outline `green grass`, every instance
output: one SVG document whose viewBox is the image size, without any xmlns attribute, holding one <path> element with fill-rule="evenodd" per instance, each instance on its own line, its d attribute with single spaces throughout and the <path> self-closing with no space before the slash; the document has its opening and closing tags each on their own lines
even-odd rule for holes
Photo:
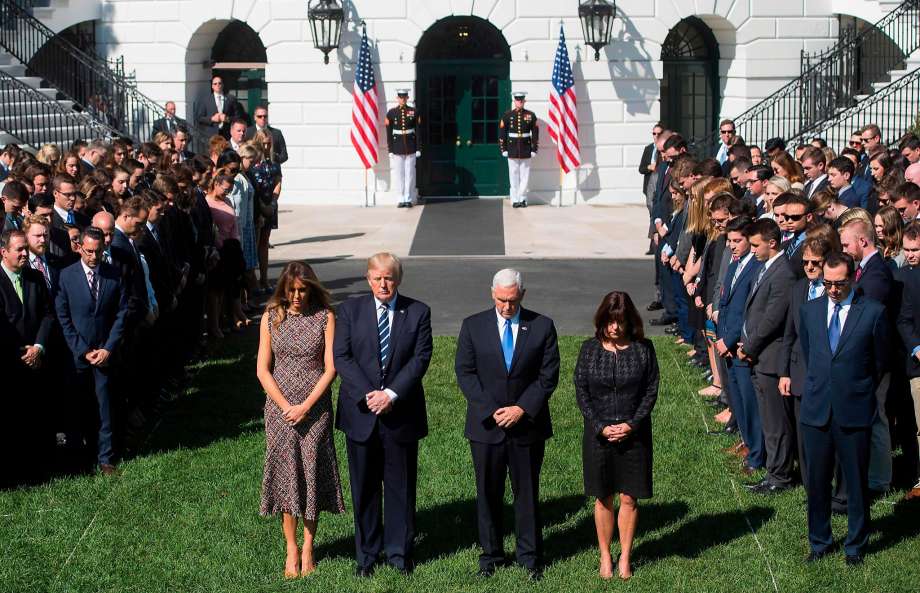
<svg viewBox="0 0 920 593">
<path fill-rule="evenodd" d="M 420 446 L 417 571 L 408 579 L 385 567 L 369 580 L 354 579 L 352 514 L 322 517 L 318 539 L 319 569 L 312 578 L 287 582 L 281 578 L 284 550 L 279 521 L 258 516 L 264 440 L 260 416 L 263 399 L 255 377 L 253 341 L 228 342 L 199 371 L 194 385 L 161 422 L 139 456 L 123 465 L 117 478 L 93 476 L 61 479 L 40 487 L 0 493 L 0 591 L 110 592 L 413 591 L 621 591 L 759 592 L 778 591 L 886 592 L 914 590 L 920 577 L 917 509 L 898 504 L 896 495 L 873 506 L 876 531 L 865 566 L 847 570 L 841 553 L 808 567 L 801 561 L 807 552 L 804 493 L 801 488 L 768 499 L 745 492 L 735 464 L 719 451 L 729 440 L 705 435 L 703 421 L 711 415 L 694 393 L 703 383 L 686 367 L 682 349 L 658 340 L 663 385 L 654 416 L 656 497 L 640 505 L 640 525 L 635 551 L 636 575 L 629 583 L 599 581 L 591 504 L 582 494 L 580 446 L 582 423 L 570 377 L 581 338 L 561 339 L 563 365 L 559 389 L 550 402 L 556 435 L 548 444 L 542 479 L 545 549 L 549 564 L 544 582 L 531 585 L 519 568 L 502 569 L 491 580 L 478 580 L 473 478 L 468 446 L 462 435 L 465 406 L 452 375 L 454 340 L 439 337 L 426 382 L 431 434 Z M 343 477 L 348 477 L 341 434 L 335 435 Z M 834 518 L 835 535 L 842 539 L 846 520 Z M 506 550 L 513 551 L 513 536 L 507 535 Z"/>
</svg>

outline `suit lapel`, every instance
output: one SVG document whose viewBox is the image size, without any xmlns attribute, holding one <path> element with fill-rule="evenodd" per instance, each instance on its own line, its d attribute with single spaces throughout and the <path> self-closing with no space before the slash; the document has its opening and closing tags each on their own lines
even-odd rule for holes
<svg viewBox="0 0 920 593">
<path fill-rule="evenodd" d="M 836 357 L 843 349 L 845 342 L 853 331 L 854 326 L 858 323 L 860 317 L 863 311 L 863 304 L 858 300 L 854 299 L 850 306 L 845 323 L 843 327 L 836 351 L 832 354 Z"/>
<path fill-rule="evenodd" d="M 519 326 L 512 359 L 511 371 L 513 371 L 521 355 L 523 349 L 531 332 L 528 321 L 525 321 L 525 312 L 522 308 L 519 320 Z M 526 317 L 530 317 L 528 314 Z"/>
<path fill-rule="evenodd" d="M 390 361 L 392 365 L 393 358 L 400 335 L 404 328 L 404 324 L 406 313 L 406 299 L 397 293 L 397 297 L 393 313 L 393 319 L 390 334 L 390 343 L 389 347 L 390 353 Z"/>
<path fill-rule="evenodd" d="M 97 276 L 96 280 L 98 285 L 96 303 L 96 311 L 98 311 L 105 295 L 109 282 L 109 280 L 103 272 L 101 263 L 97 268 Z"/>
</svg>

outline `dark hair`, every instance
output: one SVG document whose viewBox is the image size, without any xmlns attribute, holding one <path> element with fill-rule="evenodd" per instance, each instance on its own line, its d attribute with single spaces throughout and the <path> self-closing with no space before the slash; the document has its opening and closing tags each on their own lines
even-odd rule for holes
<svg viewBox="0 0 920 593">
<path fill-rule="evenodd" d="M 766 181 L 773 177 L 774 173 L 771 168 L 762 164 L 753 166 L 747 171 L 749 173 L 754 172 L 758 181 Z"/>
<path fill-rule="evenodd" d="M 782 241 L 782 233 L 778 225 L 774 220 L 767 218 L 762 218 L 753 222 L 747 229 L 747 236 L 760 235 L 764 241 L 774 241 L 776 245 L 776 249 L 779 249 Z"/>
<path fill-rule="evenodd" d="M 853 258 L 849 254 L 838 251 L 830 251 L 825 257 L 824 268 L 835 268 L 845 264 L 847 271 L 847 277 L 852 278 L 855 272 L 855 264 Z"/>
<path fill-rule="evenodd" d="M 841 156 L 834 159 L 828 164 L 828 168 L 834 168 L 843 173 L 848 173 L 851 177 L 855 172 L 855 167 L 853 163 L 849 158 Z"/>
<path fill-rule="evenodd" d="M 777 206 L 784 205 L 799 205 L 804 207 L 807 214 L 810 211 L 811 203 L 803 194 L 795 191 L 789 191 L 781 194 L 775 199 L 773 204 L 774 210 Z"/>
<path fill-rule="evenodd" d="M 839 156 L 842 157 L 849 155 L 853 156 L 857 161 L 860 159 L 861 155 L 860 151 L 858 151 L 850 147 L 846 147 L 840 151 Z"/>
<path fill-rule="evenodd" d="M 642 320 L 628 293 L 620 291 L 612 291 L 604 296 L 594 316 L 595 336 L 602 343 L 607 337 L 606 328 L 613 321 L 626 328 L 625 332 L 631 341 L 644 339 L 644 332 Z"/>
<path fill-rule="evenodd" d="M 146 142 L 141 144 L 137 151 L 137 155 L 142 155 L 148 158 L 152 156 L 159 158 L 161 158 L 163 154 L 162 149 L 157 145 L 151 142 Z"/>
<path fill-rule="evenodd" d="M 905 199 L 910 202 L 920 201 L 920 187 L 911 182 L 905 182 L 901 184 L 894 190 L 893 201 L 898 201 L 902 199 Z"/>
<path fill-rule="evenodd" d="M 722 177 L 722 170 L 721 166 L 715 158 L 708 158 L 697 163 L 693 169 L 693 174 L 703 177 Z"/>
<path fill-rule="evenodd" d="M 803 163 L 806 159 L 811 161 L 813 165 L 822 164 L 826 165 L 827 161 L 824 151 L 819 148 L 813 146 L 806 149 L 801 158 Z"/>
<path fill-rule="evenodd" d="M 222 152 L 218 158 L 217 164 L 217 168 L 222 168 L 229 164 L 234 163 L 241 165 L 241 159 L 238 153 L 232 149 L 228 148 Z"/>
<path fill-rule="evenodd" d="M 727 192 L 723 192 L 713 197 L 709 206 L 709 212 L 714 212 L 722 210 L 726 210 L 731 213 L 733 207 L 738 200 L 731 194 Z"/>
<path fill-rule="evenodd" d="M 726 233 L 731 232 L 740 232 L 746 236 L 746 229 L 752 222 L 751 218 L 744 216 L 739 216 L 726 225 Z"/>
<path fill-rule="evenodd" d="M 0 245 L 4 249 L 9 249 L 11 240 L 16 237 L 21 237 L 25 239 L 25 234 L 22 230 L 14 229 L 8 229 L 0 233 Z"/>
<path fill-rule="evenodd" d="M 327 290 L 323 287 L 311 266 L 305 262 L 293 261 L 285 266 L 278 280 L 275 291 L 266 306 L 266 313 L 274 311 L 275 315 L 275 326 L 279 327 L 287 315 L 287 309 L 290 305 L 289 297 L 294 281 L 300 281 L 308 286 L 308 302 L 303 312 L 310 312 L 321 309 L 326 310 L 331 310 L 331 298 Z"/>
<path fill-rule="evenodd" d="M 118 209 L 118 216 L 125 214 L 132 216 L 137 216 L 139 212 L 148 209 L 145 200 L 139 197 L 135 196 L 124 201 Z"/>
<path fill-rule="evenodd" d="M 29 194 L 28 190 L 24 184 L 15 180 L 11 180 L 6 183 L 3 188 L 1 194 L 3 199 L 12 199 L 12 200 L 25 202 L 29 199 Z"/>
<path fill-rule="evenodd" d="M 52 208 L 54 204 L 54 199 L 52 194 L 47 192 L 41 192 L 30 197 L 28 201 L 28 207 L 30 212 L 34 213 L 39 208 Z"/>
<path fill-rule="evenodd" d="M 782 137 L 775 137 L 768 139 L 765 143 L 765 151 L 769 153 L 775 150 L 786 151 L 786 144 Z"/>
<path fill-rule="evenodd" d="M 679 134 L 675 133 L 666 140 L 663 145 L 664 150 L 666 151 L 672 148 L 679 150 L 687 148 L 687 143 L 685 139 Z"/>
<path fill-rule="evenodd" d="M 745 145 L 741 144 L 733 144 L 727 153 L 735 157 L 735 159 L 740 158 L 744 158 L 751 159 L 751 152 L 749 147 Z"/>
<path fill-rule="evenodd" d="M 914 241 L 920 239 L 920 224 L 916 221 L 912 221 L 905 226 L 902 235 L 902 239 L 909 239 Z"/>
<path fill-rule="evenodd" d="M 810 141 L 811 143 L 816 142 L 819 144 L 818 149 L 827 147 L 827 143 L 825 139 L 819 136 L 814 136 L 816 137 L 812 137 Z"/>
<path fill-rule="evenodd" d="M 230 127 L 231 127 L 238 124 L 242 124 L 245 128 L 246 127 L 248 126 L 247 122 L 244 118 L 240 117 L 236 117 L 231 120 Z"/>
<path fill-rule="evenodd" d="M 899 150 L 909 149 L 914 150 L 920 148 L 920 137 L 913 133 L 907 133 L 901 140 L 899 146 Z"/>
<path fill-rule="evenodd" d="M 138 169 L 144 169 L 145 167 L 141 162 L 135 159 L 126 159 L 121 166 L 132 173 Z"/>
<path fill-rule="evenodd" d="M 746 172 L 753 166 L 750 157 L 738 156 L 732 163 L 732 169 L 740 170 L 738 172 Z"/>
<path fill-rule="evenodd" d="M 105 238 L 103 231 L 97 227 L 90 226 L 85 228 L 79 235 L 79 242 L 82 243 L 85 238 L 88 238 L 102 242 L 104 242 Z"/>
</svg>

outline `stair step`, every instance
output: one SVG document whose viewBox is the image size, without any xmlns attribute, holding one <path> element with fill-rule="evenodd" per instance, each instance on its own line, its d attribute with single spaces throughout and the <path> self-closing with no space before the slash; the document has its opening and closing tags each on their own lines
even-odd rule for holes
<svg viewBox="0 0 920 593">
<path fill-rule="evenodd" d="M 27 76 L 16 76 L 15 78 L 21 83 L 36 89 L 40 89 L 43 82 L 43 80 L 41 77 Z"/>
<path fill-rule="evenodd" d="M 34 110 L 34 104 L 26 101 L 15 101 L 3 105 L 3 113 L 13 115 L 26 114 Z M 64 111 L 72 111 L 74 105 L 73 101 L 65 100 L 56 101 Z"/>
<path fill-rule="evenodd" d="M 26 71 L 26 67 L 21 64 L 0 64 L 0 72 L 6 73 L 8 75 L 16 78 L 20 78 L 25 76 Z"/>
</svg>

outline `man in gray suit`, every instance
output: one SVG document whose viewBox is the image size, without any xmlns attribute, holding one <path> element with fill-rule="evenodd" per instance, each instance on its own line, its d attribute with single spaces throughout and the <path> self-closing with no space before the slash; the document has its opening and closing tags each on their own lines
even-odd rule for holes
<svg viewBox="0 0 920 593">
<path fill-rule="evenodd" d="M 747 298 L 739 357 L 750 361 L 754 371 L 754 381 L 765 444 L 767 475 L 761 482 L 748 486 L 754 492 L 768 495 L 792 488 L 795 444 L 795 433 L 792 424 L 792 410 L 787 399 L 781 396 L 778 388 L 779 378 L 782 370 L 783 338 L 789 301 L 789 291 L 797 280 L 781 248 L 781 232 L 774 220 L 762 219 L 752 224 L 749 240 L 754 257 L 764 264 Z"/>
</svg>

